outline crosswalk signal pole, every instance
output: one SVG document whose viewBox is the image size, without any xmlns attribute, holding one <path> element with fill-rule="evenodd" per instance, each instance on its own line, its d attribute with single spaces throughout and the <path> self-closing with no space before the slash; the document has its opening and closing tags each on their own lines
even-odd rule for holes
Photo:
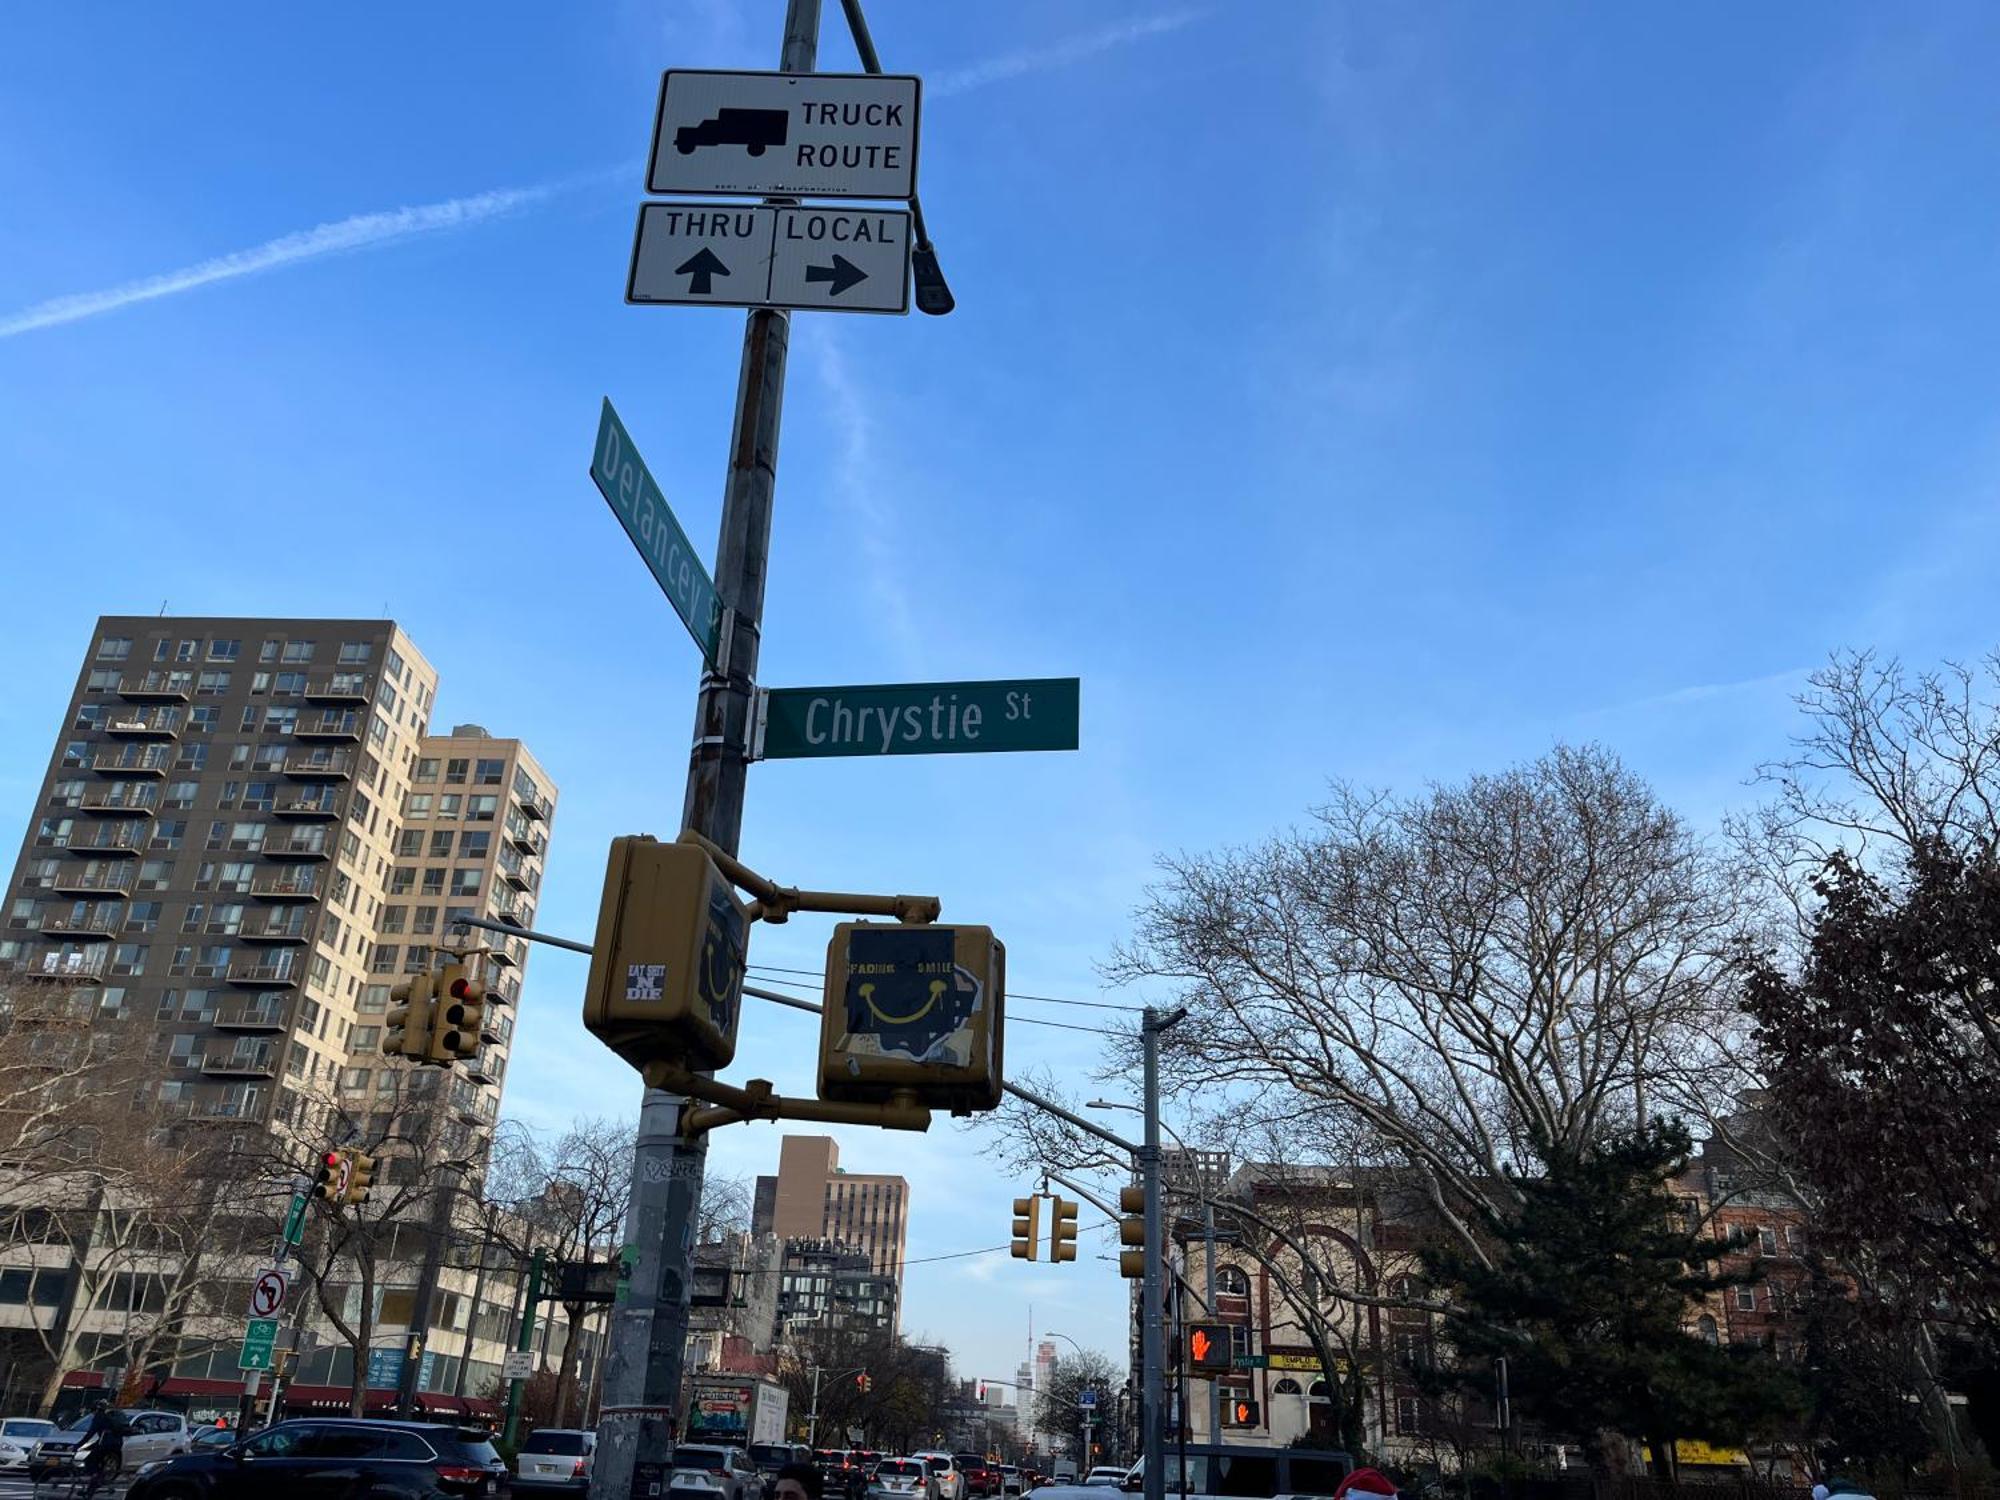
<svg viewBox="0 0 2000 1500">
<path fill-rule="evenodd" d="M 684 1139 L 679 1130 L 682 1099 L 648 1088 L 642 1103 L 625 1240 L 633 1255 L 629 1281 L 611 1324 L 590 1500 L 666 1500 L 688 1323 L 691 1244 L 705 1168 L 706 1138 Z M 700 688 L 682 826 L 703 835 L 732 855 L 738 851 L 749 754 L 749 729 L 760 643 L 789 331 L 789 316 L 782 310 L 756 309 L 747 316 L 714 577 L 722 613 L 720 661 L 705 670 Z M 821 0 L 787 0 L 780 70 L 808 74 L 816 67 Z"/>
</svg>

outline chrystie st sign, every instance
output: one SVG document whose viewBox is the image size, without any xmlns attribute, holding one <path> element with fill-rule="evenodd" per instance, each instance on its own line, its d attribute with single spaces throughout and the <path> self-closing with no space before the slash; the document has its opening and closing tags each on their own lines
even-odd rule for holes
<svg viewBox="0 0 2000 1500">
<path fill-rule="evenodd" d="M 813 757 L 1072 750 L 1079 746 L 1080 683 L 1076 678 L 759 690 L 752 758 L 809 758 Z"/>
<path fill-rule="evenodd" d="M 710 664 L 718 659 L 721 610 L 714 585 L 608 399 L 603 402 L 599 431 L 591 462 L 590 474 Z"/>
</svg>

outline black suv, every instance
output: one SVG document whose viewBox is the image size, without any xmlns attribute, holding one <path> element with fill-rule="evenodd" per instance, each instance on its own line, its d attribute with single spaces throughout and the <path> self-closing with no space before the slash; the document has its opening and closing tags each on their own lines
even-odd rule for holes
<svg viewBox="0 0 2000 1500">
<path fill-rule="evenodd" d="M 484 1430 L 437 1423 L 307 1417 L 284 1421 L 226 1449 L 188 1454 L 141 1467 L 131 1486 L 127 1500 L 267 1500 L 273 1496 L 344 1495 L 398 1496 L 413 1500 L 464 1499 L 501 1496 L 507 1473 Z"/>
</svg>

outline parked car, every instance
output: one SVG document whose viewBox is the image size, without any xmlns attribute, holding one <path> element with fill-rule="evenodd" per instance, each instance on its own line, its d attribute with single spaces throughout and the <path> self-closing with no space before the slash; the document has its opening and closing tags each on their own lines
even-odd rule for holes
<svg viewBox="0 0 2000 1500">
<path fill-rule="evenodd" d="M 0 1418 L 0 1473 L 25 1469 L 30 1453 L 38 1440 L 58 1431 L 55 1422 L 31 1417 Z"/>
<path fill-rule="evenodd" d="M 192 1437 L 184 1414 L 150 1410 L 114 1409 L 111 1414 L 122 1428 L 122 1468 L 129 1475 L 143 1465 L 190 1451 Z M 30 1478 L 36 1485 L 67 1474 L 80 1465 L 80 1455 L 86 1455 L 93 1414 L 86 1412 L 69 1427 L 40 1438 L 29 1452 L 27 1467 Z"/>
<path fill-rule="evenodd" d="M 748 1458 L 761 1476 L 761 1494 L 764 1500 L 769 1500 L 773 1494 L 778 1471 L 789 1464 L 813 1462 L 812 1450 L 802 1446 L 782 1443 L 752 1443 L 748 1451 Z"/>
<path fill-rule="evenodd" d="M 868 1500 L 940 1500 L 935 1477 L 927 1463 L 920 1457 L 882 1459 L 874 1468 L 867 1492 Z"/>
<path fill-rule="evenodd" d="M 230 1427 L 207 1426 L 195 1430 L 192 1437 L 190 1451 L 195 1452 L 219 1451 L 233 1446 L 255 1432 L 247 1434 Z"/>
<path fill-rule="evenodd" d="M 1000 1477 L 1000 1487 L 999 1492 L 1002 1496 L 1022 1494 L 1024 1486 L 1023 1472 L 1019 1467 L 1012 1465 L 1001 1465 L 998 1470 Z"/>
<path fill-rule="evenodd" d="M 508 1475 L 485 1430 L 438 1423 L 341 1418 L 307 1418 L 282 1421 L 234 1445 L 143 1463 L 137 1470 L 126 1500 L 267 1500 L 274 1496 L 306 1496 L 330 1485 L 327 1493 L 391 1493 L 414 1500 L 495 1500 L 503 1491 Z M 128 1448 L 127 1473 L 134 1473 Z"/>
<path fill-rule="evenodd" d="M 957 1469 L 952 1455 L 945 1451 L 925 1450 L 912 1455 L 929 1465 L 936 1482 L 937 1500 L 967 1500 L 964 1475 Z"/>
<path fill-rule="evenodd" d="M 710 1444 L 682 1444 L 675 1448 L 668 1494 L 687 1500 L 761 1500 L 761 1477 L 740 1448 Z"/>
<path fill-rule="evenodd" d="M 1084 1478 L 1082 1484 L 1087 1487 L 1103 1486 L 1116 1487 L 1121 1485 L 1126 1472 L 1125 1466 L 1107 1465 L 1100 1465 L 1092 1468 Z"/>
<path fill-rule="evenodd" d="M 581 1429 L 538 1428 L 523 1440 L 518 1451 L 512 1488 L 517 1494 L 550 1492 L 587 1493 L 595 1444 L 595 1432 Z"/>
</svg>

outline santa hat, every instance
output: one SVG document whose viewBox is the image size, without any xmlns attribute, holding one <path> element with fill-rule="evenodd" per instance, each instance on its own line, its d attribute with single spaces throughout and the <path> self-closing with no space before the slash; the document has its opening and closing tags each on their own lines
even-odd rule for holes
<svg viewBox="0 0 2000 1500">
<path fill-rule="evenodd" d="M 1375 1468 L 1361 1468 L 1348 1475 L 1335 1491 L 1335 1500 L 1343 1500 L 1352 1495 L 1394 1497 L 1397 1493 L 1397 1487 Z"/>
</svg>

